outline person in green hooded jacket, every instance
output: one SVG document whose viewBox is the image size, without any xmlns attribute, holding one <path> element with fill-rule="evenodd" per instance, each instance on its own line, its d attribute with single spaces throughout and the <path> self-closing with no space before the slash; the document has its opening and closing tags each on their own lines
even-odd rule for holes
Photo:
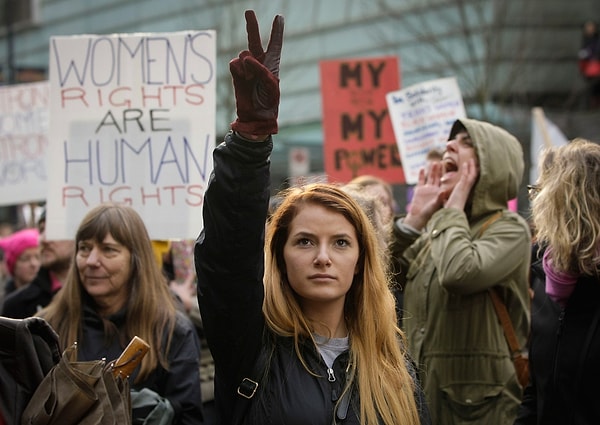
<svg viewBox="0 0 600 425">
<path fill-rule="evenodd" d="M 466 424 L 513 424 L 522 394 L 509 348 L 489 294 L 490 289 L 496 290 L 509 313 L 520 347 L 526 346 L 529 324 L 528 272 L 530 264 L 531 237 L 528 224 L 520 215 L 507 209 L 508 201 L 516 197 L 523 174 L 524 164 L 522 147 L 516 138 L 500 127 L 472 119 L 460 119 L 453 124 L 442 160 L 421 171 L 409 213 L 395 222 L 392 250 L 402 269 L 398 278 L 405 288 L 403 325 L 407 334 L 409 349 L 417 364 L 434 423 L 445 425 Z"/>
</svg>

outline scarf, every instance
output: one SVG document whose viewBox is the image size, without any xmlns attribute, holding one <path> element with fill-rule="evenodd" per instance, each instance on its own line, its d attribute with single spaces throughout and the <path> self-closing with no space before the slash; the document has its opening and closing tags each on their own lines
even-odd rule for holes
<svg viewBox="0 0 600 425">
<path fill-rule="evenodd" d="M 551 255 L 551 251 L 548 247 L 544 253 L 543 258 L 543 268 L 546 276 L 545 281 L 545 291 L 551 299 L 563 307 L 565 306 L 574 289 L 579 276 L 579 274 L 567 272 L 558 271 L 554 269 Z"/>
</svg>

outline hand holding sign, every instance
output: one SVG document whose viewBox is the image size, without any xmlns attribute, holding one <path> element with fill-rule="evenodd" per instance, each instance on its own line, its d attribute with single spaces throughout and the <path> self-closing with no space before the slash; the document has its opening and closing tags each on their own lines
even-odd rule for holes
<svg viewBox="0 0 600 425">
<path fill-rule="evenodd" d="M 232 125 L 232 130 L 251 135 L 261 135 L 276 134 L 278 130 L 277 118 L 280 97 L 279 84 L 279 67 L 283 37 L 284 17 L 278 14 L 274 19 L 267 51 L 263 51 L 258 24 L 254 11 L 248 10 L 245 14 L 247 24 L 248 44 L 248 49 L 241 52 L 238 58 L 233 59 L 230 63 L 230 71 L 232 75 L 235 92 L 237 112 L 237 119 Z"/>
</svg>

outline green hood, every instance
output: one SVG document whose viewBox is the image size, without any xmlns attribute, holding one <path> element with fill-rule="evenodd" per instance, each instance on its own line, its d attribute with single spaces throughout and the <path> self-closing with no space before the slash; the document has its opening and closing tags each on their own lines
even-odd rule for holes
<svg viewBox="0 0 600 425">
<path fill-rule="evenodd" d="M 472 190 L 472 200 L 471 211 L 465 211 L 472 220 L 491 212 L 506 208 L 508 201 L 516 197 L 523 177 L 524 163 L 522 146 L 516 138 L 505 130 L 497 126 L 484 122 L 471 119 L 460 119 L 455 122 L 451 130 L 449 140 L 453 139 L 460 128 L 459 123 L 467 129 L 475 148 L 480 167 L 480 173 L 478 181 Z"/>
</svg>

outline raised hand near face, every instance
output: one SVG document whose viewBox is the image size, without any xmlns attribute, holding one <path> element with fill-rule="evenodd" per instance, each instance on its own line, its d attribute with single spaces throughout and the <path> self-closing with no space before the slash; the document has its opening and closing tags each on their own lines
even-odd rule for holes
<svg viewBox="0 0 600 425">
<path fill-rule="evenodd" d="M 422 169 L 420 170 L 417 183 L 412 200 L 410 210 L 403 222 L 417 230 L 422 230 L 425 226 L 433 214 L 443 206 L 448 194 L 440 187 L 443 168 L 442 164 L 435 162 L 430 165 L 428 170 Z"/>
<path fill-rule="evenodd" d="M 420 170 L 418 181 L 414 193 L 410 211 L 404 219 L 404 223 L 418 230 L 422 230 L 435 212 L 442 208 L 455 208 L 463 211 L 466 205 L 471 191 L 477 180 L 479 174 L 479 170 L 475 160 L 471 158 L 460 167 L 460 179 L 452 189 L 444 189 L 441 184 L 441 178 L 443 170 L 443 165 L 439 163 L 435 163 L 431 164 L 427 173 L 424 169 Z"/>
<path fill-rule="evenodd" d="M 273 23 L 267 50 L 263 50 L 258 23 L 254 11 L 248 9 L 245 13 L 248 41 L 248 49 L 241 52 L 238 57 L 230 61 L 230 71 L 232 76 L 236 100 L 237 119 L 232 123 L 231 128 L 244 136 L 254 139 L 263 138 L 270 134 L 276 134 L 278 130 L 278 110 L 280 97 L 279 82 L 279 68 L 283 38 L 284 18 L 280 15 L 275 16 Z"/>
<path fill-rule="evenodd" d="M 444 206 L 447 208 L 455 208 L 463 211 L 470 195 L 471 190 L 476 183 L 479 173 L 478 167 L 474 159 L 471 158 L 461 166 L 461 174 L 458 182 L 450 194 Z"/>
</svg>

